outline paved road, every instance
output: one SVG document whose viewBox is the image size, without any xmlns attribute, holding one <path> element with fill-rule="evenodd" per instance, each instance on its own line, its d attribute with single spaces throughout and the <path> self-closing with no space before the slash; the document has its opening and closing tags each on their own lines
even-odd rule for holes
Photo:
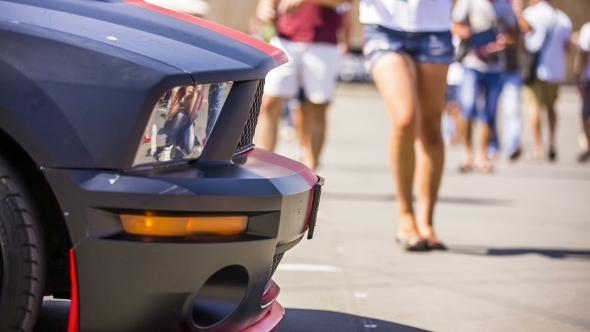
<svg viewBox="0 0 590 332">
<path fill-rule="evenodd" d="M 363 331 L 590 331 L 590 165 L 576 165 L 579 99 L 573 89 L 565 88 L 559 102 L 559 161 L 554 164 L 531 165 L 523 161 L 513 164 L 499 162 L 494 175 L 462 174 L 457 173 L 460 155 L 459 148 L 449 148 L 436 220 L 438 231 L 450 248 L 449 252 L 403 253 L 393 242 L 396 219 L 394 212 L 395 194 L 387 160 L 388 119 L 383 104 L 373 89 L 367 86 L 345 86 L 340 88 L 337 99 L 330 111 L 330 128 L 322 168 L 317 172 L 327 179 L 315 239 L 302 243 L 287 254 L 274 278 L 283 290 L 278 300 L 287 308 L 287 316 L 277 332 L 312 331 L 334 332 Z M 297 159 L 299 152 L 292 141 L 280 145 L 279 152 Z M 531 145 L 527 135 L 525 148 Z"/>
</svg>

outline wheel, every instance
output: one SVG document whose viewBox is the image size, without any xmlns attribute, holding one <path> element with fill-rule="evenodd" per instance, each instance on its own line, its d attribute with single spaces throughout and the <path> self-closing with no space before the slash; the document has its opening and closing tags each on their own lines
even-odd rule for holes
<svg viewBox="0 0 590 332">
<path fill-rule="evenodd" d="M 42 229 L 25 190 L 7 164 L 0 155 L 0 331 L 32 331 L 36 322 L 38 313 L 42 304 L 45 276 L 45 250 Z"/>
</svg>

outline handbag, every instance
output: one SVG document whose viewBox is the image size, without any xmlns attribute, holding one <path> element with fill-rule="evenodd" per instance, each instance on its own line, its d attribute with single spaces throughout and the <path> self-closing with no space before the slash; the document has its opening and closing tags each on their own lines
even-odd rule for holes
<svg viewBox="0 0 590 332">
<path fill-rule="evenodd" d="M 556 20 L 557 20 L 557 12 L 558 11 L 554 10 L 553 18 L 549 26 L 541 47 L 538 51 L 534 52 L 530 52 L 525 47 L 520 60 L 521 68 L 521 75 L 524 83 L 529 85 L 533 83 L 537 78 L 537 68 L 538 68 L 542 51 L 544 50 L 549 39 Z"/>
</svg>

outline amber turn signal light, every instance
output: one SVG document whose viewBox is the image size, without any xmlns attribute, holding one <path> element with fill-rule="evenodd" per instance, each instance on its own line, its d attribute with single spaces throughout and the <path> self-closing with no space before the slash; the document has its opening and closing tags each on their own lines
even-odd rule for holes
<svg viewBox="0 0 590 332">
<path fill-rule="evenodd" d="M 229 236 L 245 234 L 247 226 L 247 216 L 214 216 L 192 217 L 171 217 L 149 216 L 122 214 L 120 216 L 125 232 L 130 234 L 154 236 L 193 236 L 206 235 Z"/>
</svg>

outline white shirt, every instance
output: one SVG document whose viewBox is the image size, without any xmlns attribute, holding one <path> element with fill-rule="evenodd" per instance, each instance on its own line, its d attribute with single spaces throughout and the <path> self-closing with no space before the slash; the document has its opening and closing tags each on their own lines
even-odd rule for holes
<svg viewBox="0 0 590 332">
<path fill-rule="evenodd" d="M 442 32 L 451 30 L 451 12 L 453 4 L 451 0 L 361 0 L 359 8 L 360 12 L 360 22 L 364 24 L 375 25 L 380 25 L 393 30 L 413 32 Z"/>
<path fill-rule="evenodd" d="M 590 52 L 590 21 L 589 23 L 584 24 L 580 32 L 579 41 L 579 46 L 580 50 L 587 52 Z M 590 63 L 588 63 L 585 71 L 586 73 L 586 77 L 590 82 Z"/>
<path fill-rule="evenodd" d="M 541 51 L 537 72 L 537 76 L 540 80 L 552 83 L 563 83 L 566 79 L 566 45 L 570 39 L 572 31 L 572 25 L 571 21 L 567 15 L 561 11 L 556 9 L 544 0 L 535 5 L 527 8 L 523 12 L 523 16 L 533 29 L 525 35 L 525 46 L 529 52 L 536 52 Z M 548 40 L 545 39 L 548 34 Z"/>
</svg>

